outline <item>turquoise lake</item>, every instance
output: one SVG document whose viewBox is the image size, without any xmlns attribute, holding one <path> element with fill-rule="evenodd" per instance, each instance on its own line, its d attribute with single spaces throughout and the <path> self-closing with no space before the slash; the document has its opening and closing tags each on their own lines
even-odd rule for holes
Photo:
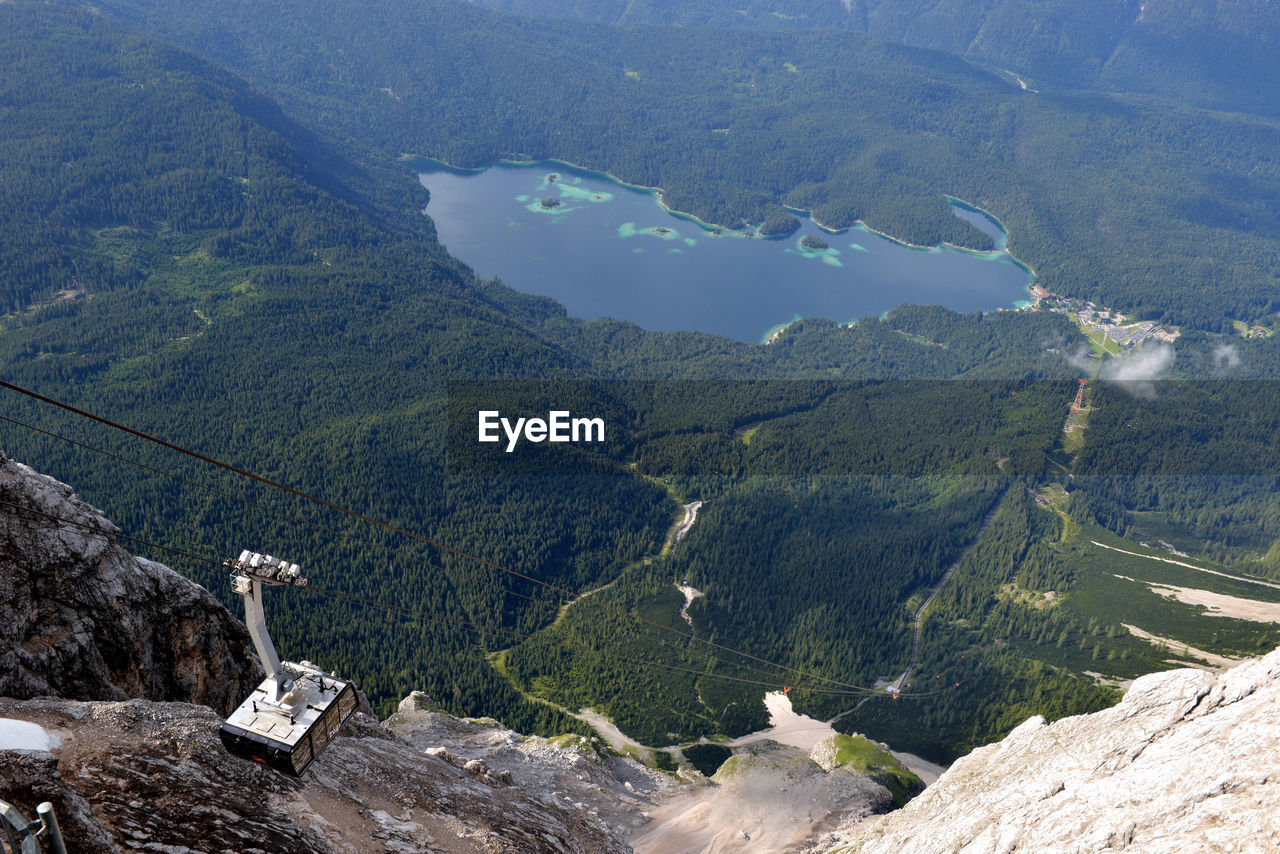
<svg viewBox="0 0 1280 854">
<path fill-rule="evenodd" d="M 709 226 L 663 209 L 655 191 L 620 184 L 607 176 L 556 163 L 500 164 L 478 171 L 459 171 L 434 161 L 411 162 L 431 196 L 425 212 L 434 219 L 442 244 L 484 278 L 498 278 L 516 290 L 555 298 L 579 318 L 614 317 L 657 331 L 696 330 L 748 341 L 761 341 L 779 327 L 803 316 L 821 316 L 841 323 L 882 313 L 903 303 L 936 304 L 964 312 L 1012 307 L 1026 298 L 1032 274 L 1005 252 L 975 253 L 950 248 L 920 249 L 908 247 L 859 226 L 837 233 L 826 232 L 801 215 L 802 229 L 786 239 L 764 239 Z M 1005 244 L 1000 226 L 980 212 L 953 203 L 953 211 Z M 815 252 L 800 246 L 805 235 L 821 237 L 830 248 Z"/>
</svg>

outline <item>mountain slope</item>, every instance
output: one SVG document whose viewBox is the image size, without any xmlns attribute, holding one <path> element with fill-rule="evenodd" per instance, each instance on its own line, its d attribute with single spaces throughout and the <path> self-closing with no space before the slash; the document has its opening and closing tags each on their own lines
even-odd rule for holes
<svg viewBox="0 0 1280 854">
<path fill-rule="evenodd" d="M 1274 80 L 1280 71 L 1275 49 L 1280 42 L 1280 29 L 1273 9 L 1266 2 L 1224 2 L 1220 0 L 1094 0 L 1040 0 L 1034 3 L 1000 0 L 952 0 L 937 4 L 852 0 L 853 16 L 865 19 L 868 33 L 890 40 L 941 49 L 1019 72 L 1048 84 L 1143 93 L 1213 109 L 1225 108 L 1276 116 L 1280 111 L 1280 95 L 1264 81 Z"/>
<path fill-rule="evenodd" d="M 1153 674 L 1136 680 L 1119 706 L 1089 715 L 1063 719 L 1049 725 L 1040 717 L 1030 718 L 1000 742 L 977 750 L 953 764 L 935 785 L 897 814 L 833 838 L 821 849 L 863 854 L 906 851 L 921 852 L 1044 850 L 1067 851 L 1204 852 L 1273 850 L 1280 837 L 1280 796 L 1274 783 L 1280 764 L 1273 747 L 1280 734 L 1280 649 L 1219 675 L 1189 669 Z"/>
<path fill-rule="evenodd" d="M 701 636 L 725 640 L 783 665 L 870 688 L 878 675 L 897 675 L 908 654 L 913 597 L 920 603 L 980 529 L 1001 487 L 970 488 L 951 476 L 970 471 L 994 478 L 1013 450 L 1040 463 L 1054 446 L 1072 388 L 989 385 L 972 410 L 946 388 L 917 386 L 899 399 L 892 384 L 830 386 L 832 378 L 1066 376 L 1074 326 L 1048 312 L 960 316 L 939 309 L 906 308 L 849 327 L 811 319 L 792 325 L 767 347 L 693 334 L 658 335 L 616 322 L 570 319 L 551 302 L 478 280 L 435 240 L 413 180 L 371 142 L 353 159 L 357 114 L 327 89 L 348 72 L 372 76 L 339 86 L 447 136 L 452 122 L 472 122 L 487 134 L 499 132 L 444 76 L 413 92 L 423 113 L 401 113 L 393 95 L 363 86 L 381 72 L 342 64 L 357 49 L 376 54 L 392 69 L 397 54 L 344 33 L 335 48 L 314 55 L 292 43 L 288 80 L 311 97 L 288 108 L 340 110 L 345 129 L 316 139 L 237 78 L 179 50 L 124 31 L 106 18 L 47 6 L 0 4 L 16 121 L 0 125 L 4 159 L 19 176 L 3 216 L 20 223 L 29 203 L 47 201 L 66 233 L 44 235 L 69 264 L 63 291 L 45 290 L 2 318 L 0 351 L 7 377 L 571 592 L 605 590 L 598 595 L 625 612 L 577 606 L 559 618 L 571 597 L 6 394 L 6 416 L 143 464 L 143 469 L 6 421 L 5 444 L 68 478 L 128 532 L 186 554 L 184 568 L 217 595 L 228 596 L 220 559 L 247 546 L 302 562 L 315 583 L 306 593 L 272 601 L 272 624 L 283 653 L 351 674 L 384 712 L 409 690 L 424 689 L 455 714 L 493 714 L 511 727 L 548 734 L 589 730 L 546 701 L 615 706 L 653 732 L 656 743 L 761 726 L 760 689 L 797 684 L 775 666 L 761 673 L 692 645 L 688 649 L 625 610 L 684 631 L 676 578 L 705 592 L 687 613 Z M 583 384 L 628 426 L 642 423 L 604 464 L 617 477 L 481 477 L 455 468 L 444 439 L 451 385 L 494 378 L 810 378 L 771 395 L 768 385 L 664 386 L 635 405 L 615 383 Z M 1087 667 L 1092 638 L 1113 626 L 1043 622 L 1019 601 L 997 600 L 991 623 L 972 633 L 971 643 L 1002 647 L 994 666 L 953 646 L 967 702 L 937 695 L 932 723 L 918 706 L 895 722 L 934 739 L 938 757 L 1005 730 L 1030 711 L 1061 715 L 1099 707 L 1110 693 L 1005 645 L 1009 628 L 1039 639 L 1049 628 L 1069 634 L 1066 657 Z M 1039 541 L 1058 530 L 1025 496 L 989 531 L 996 557 L 976 573 L 983 587 L 955 588 L 967 603 L 962 619 L 979 616 L 977 594 L 1016 581 L 1016 571 L 1061 592 L 1065 568 L 1040 558 Z M 914 68 L 915 93 L 961 96 L 970 85 L 1027 98 L 984 73 L 950 59 L 870 45 L 866 63 L 887 55 Z M 475 44 L 495 18 L 471 9 L 434 23 L 431 62 L 455 63 L 445 24 L 462 21 Z M 467 86 L 493 86 L 477 69 L 513 72 L 511 60 L 527 32 L 490 45 L 482 63 L 460 62 Z M 702 477 L 706 465 L 761 462 L 761 472 L 786 476 L 766 489 Z M 907 460 L 943 476 L 908 486 L 841 476 Z M 702 519 L 670 559 L 656 559 L 683 502 L 710 498 Z M 676 83 L 677 71 L 634 34 L 630 48 L 658 78 Z M 800 699 L 807 711 L 838 713 L 850 703 L 839 694 Z M 564 111 L 557 95 L 532 75 L 511 79 Z M 849 429 L 846 414 L 863 411 L 868 393 L 890 403 Z M 709 675 L 744 675 L 758 684 L 727 689 Z M 904 116 L 900 104 L 880 98 L 875 116 Z M 1115 102 L 1088 103 L 1123 127 Z M 543 45 L 563 45 L 554 29 L 534 33 Z M 562 53 L 538 61 L 575 72 Z M 59 170 L 76 169 L 66 197 Z M 109 203 L 76 206 L 84 192 Z M 24 147 L 22 135 L 56 129 Z"/>
<path fill-rule="evenodd" d="M 436 854 L 442 851 L 531 854 L 622 854 L 640 827 L 668 838 L 734 833 L 748 804 L 757 815 L 763 799 L 787 837 L 805 838 L 824 816 L 861 816 L 889 808 L 893 800 L 883 781 L 914 778 L 884 754 L 871 764 L 829 750 L 815 755 L 774 744 L 753 746 L 713 787 L 688 766 L 678 776 L 655 771 L 590 739 L 567 735 L 552 739 L 522 736 L 491 720 L 452 718 L 418 691 L 405 699 L 383 727 L 362 709 L 299 780 L 227 753 L 218 737 L 221 714 L 205 706 L 161 699 L 189 697 L 192 683 L 206 701 L 221 689 L 234 705 L 262 676 L 244 648 L 245 628 L 203 590 L 160 565 L 132 557 L 115 543 L 116 529 L 62 484 L 9 460 L 0 465 L 0 582 L 13 596 L 5 612 L 57 613 L 63 621 L 39 627 L 62 651 L 94 634 L 99 647 L 77 647 L 74 655 L 38 656 L 41 637 L 0 635 L 0 662 L 21 661 L 20 672 L 0 681 L 0 795 L 29 817 L 41 802 L 53 803 L 68 850 L 93 854 L 137 851 L 302 853 L 366 851 Z M 113 700 L 139 691 L 135 685 L 78 677 L 109 637 L 113 643 L 112 665 L 147 680 L 150 699 Z M 773 794 L 780 781 L 800 792 L 779 805 Z M 33 685 L 47 696 L 17 700 L 4 694 L 26 692 Z M 14 578 L 34 579 L 32 591 L 7 589 Z M 675 797 L 676 817 L 651 815 Z M 48 695 L 50 685 L 78 695 L 78 701 Z M 671 850 L 636 837 L 643 851 Z M 156 653 L 170 647 L 187 651 L 180 659 Z M 192 625 L 200 630 L 201 648 L 191 648 Z M 247 685 L 234 668 L 253 672 Z"/>
<path fill-rule="evenodd" d="M 437 243 L 411 179 L 392 184 L 319 144 L 239 80 L 189 55 L 123 31 L 98 17 L 48 6 L 3 4 L 0 40 L 12 113 L 0 137 L 7 177 L 2 220 L 49 282 L 35 293 L 12 291 L 17 308 L 3 317 L 5 375 L 218 456 L 240 459 L 296 485 L 424 531 L 439 525 L 451 499 L 442 485 L 444 404 L 447 378 L 492 374 L 555 376 L 585 363 L 521 327 L 498 302 L 521 305 L 521 299 L 500 286 L 480 284 Z M 341 589 L 491 621 L 504 597 L 466 567 L 313 515 L 299 524 L 297 508 L 174 458 L 154 456 L 114 434 L 85 435 L 85 425 L 8 397 L 5 414 L 152 466 L 123 466 L 10 423 L 6 440 L 110 507 L 127 531 L 196 556 L 186 570 L 219 594 L 228 595 L 219 559 L 240 550 L 243 536 L 297 558 Z M 558 714 L 527 706 L 490 672 L 468 630 L 437 620 L 421 626 L 348 603 L 282 604 L 277 618 L 282 653 L 307 645 L 331 648 L 344 672 L 360 671 L 368 693 L 387 702 L 418 686 L 474 709 L 526 710 L 528 729 Z M 590 498 L 512 485 L 470 497 L 461 482 L 452 494 L 481 520 L 466 527 L 496 550 L 516 543 L 512 514 L 522 517 L 521 532 L 554 544 L 525 560 L 527 570 L 551 578 L 608 571 L 619 544 L 595 536 L 595 547 L 577 543 L 596 529 L 623 532 L 624 552 L 652 524 L 665 526 L 665 495 L 639 482 L 617 481 L 586 488 Z M 368 659 L 372 636 L 396 651 L 389 661 Z M 26 283 L 19 266 L 5 281 Z M 428 661 L 439 681 L 422 679 Z M 565 566 L 566 552 L 584 562 Z"/>
<path fill-rule="evenodd" d="M 664 25 L 758 29 L 830 29 L 864 33 L 893 42 L 941 50 L 1030 76 L 1034 84 L 1139 92 L 1213 108 L 1227 108 L 1275 116 L 1280 110 L 1280 95 L 1268 83 L 1280 73 L 1275 51 L 1280 35 L 1274 11 L 1266 2 L 1222 2 L 1218 0 L 1090 0 L 1038 0 L 1032 4 L 1021 0 L 807 0 L 782 4 L 765 0 L 751 2 L 644 0 L 638 2 L 560 3 L 543 0 L 478 0 L 479 5 L 519 14 L 558 17 L 621 25 Z"/>
<path fill-rule="evenodd" d="M 408 151 L 475 168 L 500 158 L 565 160 L 636 184 L 662 187 L 667 204 L 712 223 L 760 222 L 783 213 L 782 205 L 808 209 L 824 224 L 843 228 L 858 220 L 913 244 L 983 246 L 989 238 L 952 216 L 943 197 L 956 196 L 992 212 L 1009 228 L 1011 251 L 1034 268 L 1045 288 L 1216 332 L 1241 319 L 1271 315 L 1280 305 L 1272 260 L 1279 250 L 1280 128 L 1272 120 L 1173 105 L 1143 97 L 1057 90 L 1028 91 L 1011 78 L 939 52 L 893 45 L 859 34 L 824 31 L 753 32 L 652 27 L 614 27 L 495 14 L 461 2 L 435 0 L 413 7 L 389 3 L 354 6 L 335 0 L 289 0 L 286 13 L 263 22 L 252 3 L 193 4 L 186 0 L 113 0 L 101 7 L 128 24 L 231 67 L 305 117 L 390 159 Z"/>
<path fill-rule="evenodd" d="M 2 4 L 4 56 L 14 58 L 12 92 L 37 91 L 0 130 L 5 164 L 14 170 L 5 222 L 44 198 L 67 229 L 41 237 L 77 271 L 95 266 L 123 272 L 109 282 L 69 273 L 63 293 L 45 290 L 1 319 L 0 356 L 7 378 L 562 588 L 583 592 L 607 585 L 661 547 L 677 508 L 666 486 L 610 460 L 617 478 L 483 478 L 448 468 L 444 433 L 450 384 L 479 379 L 645 376 L 754 377 L 1062 375 L 1065 368 L 1045 347 L 1065 343 L 1071 326 L 1053 315 L 962 316 L 931 309 L 907 309 L 848 328 L 814 319 L 795 324 L 767 348 L 691 333 L 659 335 L 613 321 L 576 322 L 554 304 L 478 279 L 441 249 L 412 192 L 413 175 L 362 167 L 306 134 L 239 80 L 190 56 L 123 31 L 102 18 L 53 7 Z M 110 511 L 127 533 L 184 553 L 183 569 L 219 596 L 229 596 L 220 560 L 246 546 L 289 557 L 306 566 L 316 588 L 272 603 L 273 630 L 284 656 L 329 657 L 330 667 L 353 676 L 384 712 L 409 690 L 424 689 L 456 714 L 493 714 L 512 727 L 547 733 L 587 730 L 549 705 L 527 701 L 485 657 L 555 622 L 565 595 L 320 508 L 5 392 L 5 444 L 61 476 Z M 702 432 L 732 460 L 739 446 L 733 432 L 752 421 L 790 414 L 821 398 L 822 386 L 797 384 L 775 397 L 685 386 L 649 399 L 673 401 L 659 419 L 603 382 L 592 387 L 621 419 L 643 411 L 670 460 L 688 453 Z M 134 189 L 178 180 L 198 163 L 199 185 L 232 188 L 221 196 L 174 192 L 153 208 Z M 57 171 L 74 162 L 80 186 L 120 205 L 76 208 L 79 192 L 63 197 Z M 595 612 L 591 637 L 617 653 L 619 615 Z M 890 590 L 933 574 L 942 542 Z M 820 649 L 832 639 L 818 638 L 801 654 L 826 669 Z M 99 127 L 119 115 L 134 116 L 127 131 Z M 38 149 L 46 158 L 25 166 L 23 153 Z M 23 144 L 21 135 L 38 132 L 41 144 Z M 900 571 L 868 562 L 867 573 Z M 714 423 L 689 425 L 693 412 Z"/>
<path fill-rule="evenodd" d="M 19 698 L 54 696 L 75 699 L 141 698 L 199 703 L 228 714 L 262 678 L 262 671 L 251 655 L 247 631 L 208 593 L 162 565 L 130 555 L 118 542 L 119 529 L 64 485 L 0 455 L 0 650 L 0 696 Z"/>
</svg>

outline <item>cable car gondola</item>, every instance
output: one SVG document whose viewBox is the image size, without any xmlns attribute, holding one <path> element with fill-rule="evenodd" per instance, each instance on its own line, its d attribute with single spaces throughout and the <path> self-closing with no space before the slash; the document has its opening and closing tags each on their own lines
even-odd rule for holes
<svg viewBox="0 0 1280 854">
<path fill-rule="evenodd" d="M 270 556 L 243 551 L 238 559 L 223 562 L 232 572 L 233 591 L 244 596 L 248 629 L 268 677 L 223 723 L 219 735 L 230 753 L 259 762 L 298 778 L 319 755 L 354 712 L 358 703 L 354 685 L 307 662 L 281 662 L 267 630 L 262 602 L 262 586 L 307 585 L 298 566 Z"/>
</svg>

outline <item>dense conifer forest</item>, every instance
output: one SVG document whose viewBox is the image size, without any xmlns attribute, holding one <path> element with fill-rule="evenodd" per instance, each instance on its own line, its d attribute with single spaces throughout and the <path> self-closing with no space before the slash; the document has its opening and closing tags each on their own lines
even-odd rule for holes
<svg viewBox="0 0 1280 854">
<path fill-rule="evenodd" d="M 866 34 L 889 41 L 941 50 L 1025 76 L 1036 86 L 1042 81 L 1079 87 L 1141 93 L 1216 109 L 1224 107 L 1274 116 L 1280 111 L 1280 92 L 1265 83 L 1280 72 L 1267 45 L 1275 43 L 1280 23 L 1266 4 L 1218 3 L 1211 0 L 1169 0 L 1154 5 L 1136 0 L 1003 0 L 947 0 L 943 2 L 903 0 L 794 0 L 785 4 L 761 0 L 600 0 L 479 0 L 487 8 L 534 16 L 546 16 L 629 26 L 648 25 L 779 30 L 842 30 Z"/>
<path fill-rule="evenodd" d="M 265 20 L 254 3 L 193 4 L 184 0 L 112 0 L 97 5 L 135 26 L 228 65 L 314 123 L 395 157 L 407 151 L 474 168 L 500 159 L 556 158 L 662 190 L 669 206 L 722 225 L 779 220 L 783 205 L 811 210 L 818 221 L 838 229 L 858 221 L 911 243 L 985 247 L 991 238 L 950 214 L 944 196 L 953 195 L 991 211 L 1009 228 L 1011 250 L 1033 268 L 1046 288 L 1213 332 L 1280 310 L 1280 205 L 1280 130 L 1273 120 L 1151 98 L 1045 85 L 1037 91 L 1023 88 L 1008 75 L 943 53 L 894 45 L 848 31 L 800 30 L 775 31 L 623 26 L 499 15 L 456 0 L 350 6 L 338 0 L 290 0 Z"/>
<path fill-rule="evenodd" d="M 1036 105 L 1004 81 L 957 59 L 870 42 L 699 33 L 700 54 L 681 31 L 610 31 L 607 52 L 581 31 L 525 21 L 494 30 L 491 12 L 445 3 L 393 33 L 414 51 L 364 39 L 361 28 L 394 7 L 292 16 L 300 40 L 279 38 L 269 80 L 258 48 L 286 18 L 203 41 L 203 59 L 128 29 L 110 11 L 182 41 L 251 7 L 234 3 L 159 22 L 132 16 L 144 6 L 110 2 L 96 15 L 63 5 L 0 3 L 0 364 L 5 378 L 449 546 L 451 552 L 345 516 L 4 391 L 0 437 L 6 453 L 68 482 L 162 559 L 233 604 L 220 560 L 248 547 L 304 564 L 313 588 L 272 597 L 267 609 L 282 652 L 351 675 L 383 712 L 415 688 L 457 713 L 492 715 L 526 732 L 588 731 L 569 711 L 591 704 L 655 745 L 760 726 L 762 690 L 790 685 L 801 710 L 842 718 L 843 725 L 940 759 L 999 735 L 1031 712 L 1057 717 L 1114 701 L 1106 681 L 1169 665 L 1164 655 L 1125 630 L 1103 548 L 1131 548 L 1121 535 L 1199 538 L 1198 554 L 1231 571 L 1280 576 L 1271 386 L 1192 384 L 1153 399 L 1094 383 L 1084 450 L 1065 448 L 1062 429 L 1079 370 L 1065 359 L 1080 340 L 1074 324 L 1052 313 L 969 314 L 911 305 L 846 326 L 808 317 L 766 346 L 569 317 L 560 305 L 477 278 L 438 244 L 421 189 L 390 155 L 406 149 L 478 163 L 509 152 L 566 157 L 668 188 L 672 202 L 712 217 L 761 219 L 794 202 L 841 223 L 859 216 L 910 239 L 980 245 L 987 237 L 951 215 L 940 193 L 971 188 L 974 202 L 1008 201 L 1018 251 L 1037 255 L 1058 285 L 1214 326 L 1224 317 L 1273 311 L 1260 269 L 1272 250 L 1273 130 L 1265 121 L 1061 92 Z M 567 393 L 624 426 L 604 448 L 547 468 L 477 470 L 450 452 L 451 405 L 491 393 L 498 379 L 531 401 Z M 1142 612 L 1193 642 L 1246 655 L 1280 642 L 1275 632 L 1237 619 L 1208 634 L 1192 610 L 1145 591 Z M 915 676 L 897 702 L 870 687 L 907 666 L 915 610 L 945 577 L 952 579 L 932 604 Z M 1190 376 L 1211 376 L 1223 345 L 1218 335 L 1188 332 L 1177 363 Z M 1186 155 L 1211 142 L 1226 176 L 1252 163 L 1256 177 L 1209 197 L 1215 180 Z M 1238 370 L 1273 376 L 1272 339 L 1239 347 Z M 1173 189 L 1207 194 L 1186 228 L 1169 229 Z M 1191 262 L 1182 241 L 1217 235 L 1234 256 Z M 566 100 L 528 86 L 549 68 L 581 98 Z M 677 55 L 720 65 L 679 70 L 655 59 L 653 38 Z M 833 64 L 855 68 L 866 86 L 837 96 Z M 681 503 L 705 501 L 698 523 L 676 542 Z M 1106 199 L 1141 238 L 1096 221 Z M 1117 147 L 1062 159 L 1062 151 L 1106 138 Z M 1223 474 L 1194 482 L 1110 476 Z M 1062 162 L 1060 172 L 1024 177 L 1043 158 Z M 1048 215 L 1071 184 L 1077 200 Z M 581 117 L 613 117 L 608 134 Z M 974 160 L 973 147 L 1014 148 Z M 677 583 L 702 593 L 687 606 Z M 717 136 L 726 146 L 699 162 Z"/>
</svg>

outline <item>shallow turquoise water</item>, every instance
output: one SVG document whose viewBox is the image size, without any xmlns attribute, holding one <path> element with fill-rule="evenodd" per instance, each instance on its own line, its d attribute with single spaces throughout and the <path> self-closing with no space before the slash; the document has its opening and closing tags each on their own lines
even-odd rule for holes
<svg viewBox="0 0 1280 854">
<path fill-rule="evenodd" d="M 517 290 L 551 297 L 563 303 L 572 315 L 587 319 L 609 316 L 661 331 L 690 329 L 758 342 L 779 326 L 802 316 L 820 316 L 841 322 L 882 313 L 902 303 L 937 304 L 961 311 L 1007 309 L 1024 298 L 1033 276 L 1004 252 L 975 253 L 945 248 L 924 250 L 906 247 L 859 226 L 838 234 L 827 233 L 802 216 L 802 229 L 787 239 L 765 240 L 708 226 L 664 210 L 653 191 L 622 185 L 605 176 L 555 163 L 499 164 L 482 171 L 458 171 L 431 160 L 411 163 L 432 195 L 427 209 L 446 247 L 483 277 L 496 277 Z M 953 205 L 954 211 L 1004 243 L 999 225 L 975 210 Z M 807 234 L 825 239 L 829 249 L 811 252 L 800 245 Z"/>
</svg>

